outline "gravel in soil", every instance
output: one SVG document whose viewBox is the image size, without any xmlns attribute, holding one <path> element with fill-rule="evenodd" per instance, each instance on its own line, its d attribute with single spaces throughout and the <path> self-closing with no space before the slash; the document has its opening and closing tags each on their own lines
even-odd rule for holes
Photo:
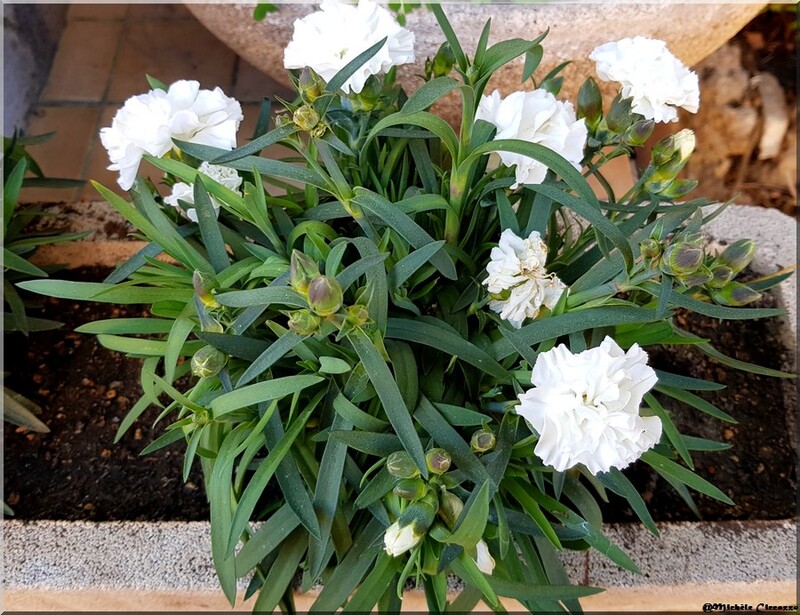
<svg viewBox="0 0 800 615">
<path fill-rule="evenodd" d="M 38 316 L 60 320 L 65 326 L 57 331 L 35 333 L 29 339 L 19 334 L 7 334 L 5 351 L 6 385 L 43 406 L 42 420 L 52 429 L 48 434 L 33 434 L 5 423 L 5 497 L 19 518 L 85 520 L 207 520 L 208 510 L 199 473 L 194 471 L 186 485 L 181 481 L 183 447 L 173 446 L 143 457 L 138 454 L 163 431 L 164 424 L 152 427 L 157 411 L 150 408 L 117 445 L 113 441 L 122 418 L 141 395 L 139 380 L 140 361 L 120 356 L 101 347 L 93 336 L 71 332 L 80 324 L 105 318 L 146 316 L 143 308 L 48 299 Z M 648 348 L 652 364 L 657 368 L 727 384 L 726 390 L 701 395 L 737 418 L 738 424 L 726 424 L 660 396 L 681 432 L 731 444 L 729 452 L 693 454 L 697 473 L 714 483 L 737 503 L 731 508 L 699 494 L 693 494 L 704 519 L 778 519 L 796 516 L 795 447 L 787 427 L 786 412 L 780 383 L 776 379 L 730 370 L 687 346 L 664 349 Z M 774 321 L 721 322 L 696 315 L 678 315 L 680 324 L 698 335 L 710 338 L 719 350 L 739 359 L 779 369 L 784 361 Z M 645 464 L 636 464 L 625 472 L 639 489 L 657 521 L 693 520 L 697 518 L 674 491 Z M 613 497 L 603 508 L 605 521 L 635 520 L 621 499 Z M 106 271 L 76 270 L 68 273 L 71 279 L 102 280 Z M 767 307 L 775 302 L 768 295 L 761 303 Z"/>
</svg>

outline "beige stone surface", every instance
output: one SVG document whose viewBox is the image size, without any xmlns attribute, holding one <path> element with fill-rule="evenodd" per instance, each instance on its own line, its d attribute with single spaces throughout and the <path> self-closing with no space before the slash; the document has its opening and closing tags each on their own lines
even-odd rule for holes
<svg viewBox="0 0 800 615">
<path fill-rule="evenodd" d="M 763 4 L 724 4 L 702 3 L 671 6 L 669 2 L 647 4 L 587 3 L 496 3 L 479 5 L 462 3 L 445 4 L 445 10 L 466 51 L 472 54 L 486 19 L 491 18 L 493 27 L 490 44 L 514 37 L 532 39 L 550 27 L 550 32 L 544 43 L 545 55 L 537 75 L 541 76 L 567 59 L 573 62 L 563 73 L 566 78 L 562 93 L 565 98 L 573 98 L 584 78 L 593 73 L 594 65 L 586 58 L 593 48 L 602 43 L 630 36 L 641 35 L 665 40 L 672 52 L 688 65 L 695 65 L 729 39 L 759 11 Z M 271 13 L 260 23 L 252 19 L 253 4 L 212 2 L 186 5 L 204 25 L 240 55 L 280 83 L 290 85 L 283 65 L 283 49 L 291 38 L 294 20 L 316 10 L 315 4 L 281 4 L 278 11 Z M 417 9 L 407 15 L 407 27 L 415 33 L 416 64 L 400 67 L 399 74 L 406 83 L 419 85 L 425 59 L 434 55 L 444 38 L 430 11 Z M 520 59 L 498 72 L 490 85 L 507 93 L 519 89 L 522 64 Z M 616 93 L 618 86 L 613 86 L 607 91 Z"/>
<path fill-rule="evenodd" d="M 761 603 L 777 606 L 796 604 L 797 583 L 792 581 L 713 584 L 694 584 L 675 586 L 651 586 L 632 588 L 613 588 L 580 601 L 586 611 L 626 611 L 630 612 L 667 611 L 701 612 L 704 603 L 751 604 L 754 608 Z M 254 601 L 242 602 L 240 597 L 235 607 L 231 607 L 219 591 L 183 591 L 101 590 L 67 591 L 14 590 L 5 592 L 5 611 L 20 611 L 129 611 L 135 606 L 136 610 L 169 611 L 230 611 L 243 612 L 252 610 Z M 407 592 L 402 609 L 408 612 L 427 612 L 424 595 L 420 592 Z M 297 594 L 294 601 L 299 612 L 307 611 L 314 599 L 314 594 Z M 502 600 L 508 610 L 519 610 L 519 606 L 513 600 Z M 490 612 L 482 602 L 474 611 L 478 612 Z"/>
</svg>

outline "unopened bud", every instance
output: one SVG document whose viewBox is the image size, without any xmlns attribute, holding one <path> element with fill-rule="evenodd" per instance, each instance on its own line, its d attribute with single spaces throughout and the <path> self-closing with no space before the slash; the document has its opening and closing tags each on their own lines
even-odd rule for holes
<svg viewBox="0 0 800 615">
<path fill-rule="evenodd" d="M 289 313 L 288 328 L 299 335 L 312 335 L 318 331 L 321 322 L 319 316 L 306 309 L 299 309 Z"/>
<path fill-rule="evenodd" d="M 719 261 L 732 269 L 734 273 L 738 273 L 750 264 L 755 255 L 756 245 L 752 240 L 744 239 L 735 242 L 726 247 L 722 254 L 719 257 Z"/>
<path fill-rule="evenodd" d="M 664 138 L 655 145 L 652 150 L 652 161 L 654 165 L 660 167 L 664 165 L 674 158 L 681 162 L 685 163 L 694 150 L 696 143 L 695 133 L 689 129 L 683 129 L 677 133 Z"/>
<path fill-rule="evenodd" d="M 398 522 L 401 527 L 413 524 L 419 533 L 425 533 L 434 522 L 439 506 L 439 502 L 435 492 L 430 489 L 421 499 L 411 502 L 399 517 Z"/>
<path fill-rule="evenodd" d="M 645 119 L 636 122 L 626 130 L 622 140 L 627 144 L 636 147 L 642 146 L 652 134 L 654 129 L 655 124 L 654 120 Z"/>
<path fill-rule="evenodd" d="M 380 100 L 380 96 L 382 89 L 382 83 L 376 76 L 372 75 L 367 79 L 363 88 L 357 95 L 354 95 L 354 109 L 362 111 L 370 111 L 374 109 Z"/>
<path fill-rule="evenodd" d="M 662 253 L 662 246 L 660 242 L 652 238 L 647 238 L 640 242 L 639 246 L 641 255 L 646 258 L 657 258 Z"/>
<path fill-rule="evenodd" d="M 681 276 L 685 276 L 694 272 L 702 265 L 705 256 L 703 248 L 686 243 L 680 242 L 667 247 L 660 262 L 660 267 L 663 272 L 669 275 Z"/>
<path fill-rule="evenodd" d="M 202 409 L 194 412 L 192 418 L 192 422 L 196 425 L 201 426 L 205 425 L 209 423 L 211 418 L 210 414 L 207 409 Z"/>
<path fill-rule="evenodd" d="M 308 103 L 312 102 L 324 93 L 324 85 L 322 81 L 316 73 L 312 69 L 305 67 L 300 74 L 299 81 L 299 88 L 304 98 Z"/>
<path fill-rule="evenodd" d="M 396 451 L 389 455 L 387 459 L 386 467 L 389 473 L 394 477 L 404 479 L 413 478 L 419 475 L 419 470 L 409 454 L 405 451 Z"/>
<path fill-rule="evenodd" d="M 369 321 L 369 314 L 367 308 L 359 304 L 358 304 L 347 307 L 347 317 L 346 319 L 347 323 L 354 327 L 359 327 L 365 324 Z"/>
<path fill-rule="evenodd" d="M 419 477 L 403 479 L 396 484 L 393 490 L 395 494 L 402 498 L 410 501 L 414 501 L 419 499 L 426 495 L 428 488 L 425 482 Z"/>
<path fill-rule="evenodd" d="M 606 124 L 609 129 L 616 133 L 621 134 L 630 126 L 633 120 L 631 109 L 632 98 L 623 98 L 617 97 L 613 102 L 609 111 L 605 119 Z"/>
<path fill-rule="evenodd" d="M 439 48 L 432 62 L 432 75 L 435 77 L 447 76 L 451 71 L 455 63 L 456 59 L 452 49 L 448 42 L 444 42 Z"/>
<path fill-rule="evenodd" d="M 307 294 L 309 305 L 312 311 L 322 317 L 326 317 L 336 313 L 341 308 L 343 300 L 343 292 L 341 287 L 335 279 L 328 276 L 321 275 L 312 280 L 308 287 Z"/>
<path fill-rule="evenodd" d="M 580 87 L 577 98 L 577 118 L 585 118 L 587 126 L 594 126 L 599 120 L 602 114 L 602 95 L 595 81 L 590 76 Z"/>
<path fill-rule="evenodd" d="M 320 120 L 318 113 L 311 106 L 303 105 L 294 111 L 292 118 L 293 122 L 302 130 L 307 132 L 310 131 L 316 127 Z"/>
<path fill-rule="evenodd" d="M 464 504 L 460 498 L 454 494 L 443 490 L 440 497 L 440 504 L 438 512 L 448 527 L 452 529 L 455 525 L 464 508 Z"/>
<path fill-rule="evenodd" d="M 658 194 L 664 197 L 672 199 L 679 199 L 684 197 L 696 188 L 698 184 L 698 180 L 684 179 L 675 179 L 667 184 L 665 188 L 661 190 Z"/>
<path fill-rule="evenodd" d="M 688 287 L 698 286 L 706 284 L 713 279 L 713 274 L 710 269 L 704 266 L 701 266 L 695 271 L 685 276 L 682 276 L 677 279 L 685 286 Z"/>
<path fill-rule="evenodd" d="M 710 288 L 722 288 L 735 277 L 735 272 L 729 267 L 724 265 L 720 265 L 712 268 L 712 279 L 707 283 Z"/>
<path fill-rule="evenodd" d="M 760 293 L 743 284 L 736 282 L 730 282 L 719 289 L 712 289 L 710 292 L 712 299 L 719 304 L 737 307 L 751 303 L 757 300 L 761 297 Z"/>
<path fill-rule="evenodd" d="M 484 428 L 473 433 L 470 443 L 471 449 L 475 452 L 483 453 L 492 450 L 496 444 L 496 436 L 492 431 Z"/>
<path fill-rule="evenodd" d="M 429 471 L 435 474 L 444 474 L 450 468 L 451 462 L 451 457 L 444 449 L 438 448 L 434 448 L 426 453 L 426 460 Z"/>
<path fill-rule="evenodd" d="M 316 263 L 309 257 L 296 249 L 292 251 L 290 262 L 290 283 L 293 289 L 302 294 L 306 293 L 311 281 L 320 275 L 319 269 Z"/>
<path fill-rule="evenodd" d="M 196 352 L 192 358 L 191 363 L 191 368 L 193 375 L 202 378 L 207 378 L 215 376 L 220 372 L 227 362 L 228 356 L 216 348 L 210 345 L 206 345 Z"/>
<path fill-rule="evenodd" d="M 221 306 L 214 297 L 213 291 L 219 287 L 217 280 L 212 274 L 198 270 L 195 270 L 192 281 L 195 294 L 198 298 L 206 307 L 214 309 Z"/>
</svg>

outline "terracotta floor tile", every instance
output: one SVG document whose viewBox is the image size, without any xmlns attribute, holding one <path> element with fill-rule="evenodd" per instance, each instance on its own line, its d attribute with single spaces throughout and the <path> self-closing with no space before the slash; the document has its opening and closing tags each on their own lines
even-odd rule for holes
<svg viewBox="0 0 800 615">
<path fill-rule="evenodd" d="M 288 88 L 276 82 L 240 57 L 236 75 L 233 95 L 241 102 L 259 102 L 265 97 L 271 97 L 278 96 L 285 99 L 290 99 L 294 98 L 293 92 Z"/>
<path fill-rule="evenodd" d="M 129 5 L 122 3 L 117 4 L 72 4 L 69 10 L 68 17 L 68 21 L 81 20 L 95 21 L 108 20 L 121 20 L 125 18 L 128 11 Z"/>
<path fill-rule="evenodd" d="M 38 109 L 31 118 L 27 135 L 37 135 L 55 131 L 56 133 L 52 140 L 44 144 L 30 148 L 30 152 L 46 176 L 74 179 L 81 178 L 82 167 L 91 143 L 99 111 L 97 107 L 45 107 Z M 62 200 L 73 200 L 76 196 L 76 190 L 23 189 L 21 196 L 21 202 L 54 202 Z"/>
<path fill-rule="evenodd" d="M 109 100 L 119 102 L 147 90 L 145 75 L 149 74 L 168 84 L 181 79 L 198 79 L 202 87 L 211 89 L 219 85 L 229 96 L 232 90 L 235 54 L 219 41 L 197 21 L 175 21 L 131 21 L 122 42 L 109 93 Z"/>
<path fill-rule="evenodd" d="M 42 101 L 83 101 L 98 102 L 102 100 L 111 71 L 119 38 L 124 24 L 120 21 L 73 21 L 68 23 L 60 41 L 59 46 L 48 81 L 41 98 Z"/>
</svg>

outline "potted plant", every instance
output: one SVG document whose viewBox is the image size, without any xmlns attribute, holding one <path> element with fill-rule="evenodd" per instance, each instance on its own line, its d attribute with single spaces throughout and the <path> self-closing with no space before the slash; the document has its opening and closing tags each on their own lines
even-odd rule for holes
<svg viewBox="0 0 800 615">
<path fill-rule="evenodd" d="M 687 487 L 726 502 L 728 496 L 692 471 L 692 451 L 716 444 L 680 434 L 661 400 L 674 397 L 705 413 L 725 415 L 688 391 L 714 389 L 713 383 L 651 368 L 643 345 L 687 343 L 715 354 L 705 340 L 684 333 L 672 317 L 679 308 L 726 320 L 779 315 L 780 310 L 742 307 L 788 274 L 743 283 L 736 278 L 754 257 L 754 242 L 743 239 L 718 250 L 707 248 L 700 230 L 719 212 L 703 212 L 704 200 L 684 200 L 695 184 L 678 176 L 695 145 L 685 130 L 655 145 L 650 165 L 629 193 L 617 196 L 602 178 L 602 164 L 644 143 L 656 122 L 674 119 L 677 107 L 697 108 L 697 79 L 657 41 L 628 39 L 599 47 L 592 54 L 602 78 L 623 82 L 621 93 L 605 107 L 597 84 L 589 78 L 580 88 L 576 109 L 558 100 L 559 74 L 552 71 L 516 95 L 484 94 L 494 70 L 522 56 L 524 83 L 536 73 L 543 37 L 488 45 L 489 25 L 473 57 L 466 56 L 441 7 L 431 6 L 446 39 L 426 67 L 425 84 L 408 96 L 395 82 L 393 64 L 409 59 L 414 38 L 382 9 L 363 0 L 358 9 L 335 4 L 304 22 L 285 54 L 299 93 L 267 131 L 268 106 L 253 141 L 237 148 L 238 102 L 187 80 L 167 86 L 151 79 L 152 92 L 130 100 L 101 136 L 132 204 L 99 185 L 99 192 L 151 242 L 101 284 L 54 281 L 25 282 L 23 288 L 60 297 L 151 305 L 152 318 L 101 321 L 85 328 L 110 349 L 143 358 L 143 396 L 120 427 L 120 436 L 148 406 L 170 399 L 160 417 L 172 422 L 147 450 L 185 443 L 185 470 L 201 465 L 211 508 L 211 551 L 225 595 L 234 602 L 238 579 L 254 571 L 248 593 L 259 592 L 255 609 L 291 608 L 295 573 L 301 566 L 303 590 L 323 579 L 315 609 L 394 610 L 409 578 L 424 588 L 429 610 L 445 610 L 449 573 L 466 583 L 460 609 L 513 597 L 531 610 L 573 609 L 596 589 L 569 584 L 558 570 L 557 550 L 594 548 L 628 571 L 637 565 L 602 532 L 594 501 L 608 491 L 625 498 L 647 527 L 655 530 L 646 505 L 621 470 L 639 458 L 685 493 Z M 462 96 L 459 132 L 428 109 L 450 91 Z M 135 176 L 142 159 L 165 171 L 172 193 L 165 195 Z M 296 154 L 282 161 L 257 155 L 278 142 Z M 598 200 L 581 170 L 598 178 L 608 194 Z M 174 262 L 154 260 L 164 251 Z"/>
</svg>

